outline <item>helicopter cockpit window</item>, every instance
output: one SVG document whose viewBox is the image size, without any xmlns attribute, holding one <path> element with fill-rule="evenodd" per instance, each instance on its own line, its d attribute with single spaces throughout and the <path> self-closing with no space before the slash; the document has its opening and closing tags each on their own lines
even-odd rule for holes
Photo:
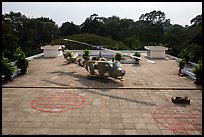
<svg viewBox="0 0 204 137">
<path fill-rule="evenodd" d="M 109 65 L 112 69 L 113 66 L 113 63 L 108 61 L 106 62 L 108 66 Z"/>
<path fill-rule="evenodd" d="M 121 68 L 122 66 L 120 62 L 114 62 L 113 65 L 114 68 Z"/>
</svg>

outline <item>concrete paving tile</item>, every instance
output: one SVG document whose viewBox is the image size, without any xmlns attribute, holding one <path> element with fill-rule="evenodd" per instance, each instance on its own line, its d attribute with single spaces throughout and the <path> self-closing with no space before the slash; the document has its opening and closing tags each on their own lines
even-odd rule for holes
<svg viewBox="0 0 204 137">
<path fill-rule="evenodd" d="M 93 122 L 98 123 L 100 122 L 100 115 L 97 115 L 97 116 L 90 119 L 89 122 Z"/>
<path fill-rule="evenodd" d="M 135 124 L 133 123 L 123 123 L 124 127 L 124 129 L 135 129 Z"/>
<path fill-rule="evenodd" d="M 133 118 L 129 117 L 125 118 L 122 118 L 123 123 L 134 123 Z"/>
<path fill-rule="evenodd" d="M 121 117 L 111 117 L 111 123 L 115 123 L 113 124 L 118 123 L 119 123 L 123 122 Z"/>
<path fill-rule="evenodd" d="M 165 129 L 161 130 L 162 134 L 165 135 L 175 135 L 174 131 L 170 130 L 166 130 Z"/>
<path fill-rule="evenodd" d="M 118 129 L 112 129 L 112 135 L 125 135 L 125 134 L 124 130 Z"/>
<path fill-rule="evenodd" d="M 107 115 L 103 115 L 105 116 L 101 116 L 101 122 L 106 123 L 110 123 L 111 121 L 111 117 L 109 116 L 108 118 Z"/>
<path fill-rule="evenodd" d="M 127 135 L 135 135 L 136 134 L 136 130 L 132 129 L 126 129 L 124 131 L 126 136 Z"/>
<path fill-rule="evenodd" d="M 147 125 L 147 129 L 152 129 L 159 130 L 160 128 L 156 125 L 158 124 L 145 124 Z"/>
<path fill-rule="evenodd" d="M 11 135 L 33 135 L 37 134 L 38 128 L 15 128 L 11 133 Z"/>
<path fill-rule="evenodd" d="M 86 135 L 87 131 L 87 129 L 83 128 L 85 129 L 74 129 L 74 135 Z"/>
<path fill-rule="evenodd" d="M 106 129 L 100 128 L 100 135 L 112 135 L 112 130 L 110 129 Z"/>
<path fill-rule="evenodd" d="M 135 122 L 135 125 L 136 129 L 140 130 L 141 129 L 148 129 L 147 124 L 136 124 Z"/>
<path fill-rule="evenodd" d="M 13 130 L 15 129 L 13 128 L 2 128 L 2 135 L 10 135 Z"/>
<path fill-rule="evenodd" d="M 74 135 L 75 134 L 74 129 L 49 129 L 48 133 L 49 132 L 48 136 L 49 135 Z"/>
<path fill-rule="evenodd" d="M 124 129 L 123 123 L 112 123 L 111 126 L 112 129 Z"/>
<path fill-rule="evenodd" d="M 100 133 L 100 129 L 95 129 L 97 128 L 89 129 L 88 127 L 86 134 L 89 135 L 99 135 Z"/>
<path fill-rule="evenodd" d="M 134 123 L 137 124 L 144 124 L 145 123 L 143 118 L 133 118 Z"/>
<path fill-rule="evenodd" d="M 25 121 L 27 122 L 22 122 L 22 127 L 27 128 L 40 128 L 42 124 L 43 123 L 37 122 Z"/>
<path fill-rule="evenodd" d="M 56 126 L 54 122 L 43 122 L 41 126 L 41 128 L 55 128 Z"/>
<path fill-rule="evenodd" d="M 162 130 L 154 129 L 148 129 L 151 135 L 163 135 L 161 131 Z"/>
<path fill-rule="evenodd" d="M 103 129 L 111 129 L 112 125 L 111 127 L 111 123 L 100 123 L 100 128 Z"/>
<path fill-rule="evenodd" d="M 150 135 L 151 133 L 146 129 L 136 129 L 136 134 L 139 135 Z"/>
<path fill-rule="evenodd" d="M 70 123 L 78 122 L 79 118 L 68 118 L 67 117 L 66 122 L 72 122 Z"/>
<path fill-rule="evenodd" d="M 98 122 L 99 123 L 93 122 L 87 124 L 87 128 L 91 129 L 96 128 L 100 128 L 100 123 Z"/>
<path fill-rule="evenodd" d="M 12 117 L 12 119 L 10 119 L 10 121 L 16 122 L 17 120 L 18 122 L 24 121 L 25 117 Z M 8 119 L 9 120 L 9 119 Z"/>
<path fill-rule="evenodd" d="M 79 117 L 79 120 L 78 118 L 77 122 L 82 123 L 84 122 L 87 123 L 89 122 L 91 118 L 89 117 Z"/>
<path fill-rule="evenodd" d="M 133 117 L 131 113 L 130 112 L 128 113 L 122 113 L 121 111 L 121 117 L 124 118 L 129 118 Z"/>
<path fill-rule="evenodd" d="M 144 118 L 144 123 L 147 124 L 152 124 L 156 123 L 154 119 L 152 118 Z"/>
<path fill-rule="evenodd" d="M 48 128 L 39 128 L 37 131 L 36 135 L 49 135 L 49 133 L 50 129 Z"/>
</svg>

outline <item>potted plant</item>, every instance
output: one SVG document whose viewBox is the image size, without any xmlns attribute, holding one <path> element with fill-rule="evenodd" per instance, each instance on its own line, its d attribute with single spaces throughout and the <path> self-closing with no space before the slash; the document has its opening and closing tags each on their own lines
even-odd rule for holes
<svg viewBox="0 0 204 137">
<path fill-rule="evenodd" d="M 189 62 L 193 57 L 193 55 L 191 51 L 189 51 L 186 47 L 185 49 L 181 51 L 179 55 L 181 59 L 183 59 L 186 63 L 187 65 Z"/>
<path fill-rule="evenodd" d="M 4 80 L 6 81 L 10 81 L 12 78 L 12 74 L 14 73 L 15 69 L 15 67 L 11 65 L 8 58 L 4 58 L 3 56 L 2 63 L 2 73 L 4 76 Z"/>
<path fill-rule="evenodd" d="M 135 52 L 134 55 L 134 56 L 139 57 L 141 56 L 139 52 Z M 139 59 L 135 59 L 135 63 L 138 64 L 139 64 Z"/>
<path fill-rule="evenodd" d="M 89 60 L 90 55 L 90 51 L 88 49 L 84 49 L 86 50 L 83 50 L 83 55 L 81 56 L 85 59 L 83 60 Z"/>
<path fill-rule="evenodd" d="M 73 57 L 73 56 L 72 52 L 68 51 L 66 53 L 69 58 Z"/>
<path fill-rule="evenodd" d="M 183 73 L 181 71 L 184 67 L 186 63 L 183 59 L 179 61 L 179 74 Z"/>
<path fill-rule="evenodd" d="M 194 73 L 196 78 L 196 82 L 194 82 L 198 85 L 201 85 L 202 83 L 202 64 L 200 61 L 199 64 L 194 67 L 193 72 Z"/>
<path fill-rule="evenodd" d="M 118 61 L 122 60 L 123 57 L 121 53 L 117 52 L 114 57 L 115 60 Z"/>
<path fill-rule="evenodd" d="M 29 67 L 29 62 L 28 61 L 25 57 L 25 53 L 19 48 L 18 47 L 14 55 L 16 59 L 16 63 L 17 67 L 21 69 L 20 73 L 23 74 L 25 74 L 27 71 L 28 65 Z"/>
</svg>

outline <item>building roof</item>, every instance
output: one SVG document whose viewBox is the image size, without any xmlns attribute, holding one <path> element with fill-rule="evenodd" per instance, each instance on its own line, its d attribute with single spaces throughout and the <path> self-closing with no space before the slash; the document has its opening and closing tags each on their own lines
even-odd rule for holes
<svg viewBox="0 0 204 137">
<path fill-rule="evenodd" d="M 159 46 L 145 46 L 145 49 L 150 50 L 168 50 L 168 48 L 167 47 Z"/>
<path fill-rule="evenodd" d="M 34 59 L 29 62 L 29 67 L 26 75 L 22 77 L 16 77 L 11 83 L 5 84 L 12 86 L 24 86 L 25 84 L 29 86 L 49 86 L 47 87 L 66 85 L 69 87 L 91 87 L 93 88 L 104 87 L 104 83 L 99 82 L 101 81 L 90 80 L 86 81 L 89 74 L 83 67 L 80 67 L 76 64 L 67 64 L 62 56 L 60 56 L 54 59 L 41 57 L 38 59 Z M 187 77 L 181 77 L 177 74 L 178 72 L 178 64 L 175 60 L 159 59 L 158 60 L 154 59 L 154 64 L 150 63 L 149 59 L 145 58 L 146 54 L 142 52 L 141 59 L 139 65 L 133 64 L 123 64 L 123 68 L 127 71 L 123 81 L 119 81 L 111 78 L 106 79 L 111 82 L 105 83 L 106 87 L 126 87 L 131 88 L 138 87 L 169 87 L 173 88 L 180 87 L 178 88 L 184 87 L 195 88 L 197 87 L 192 80 Z"/>
<path fill-rule="evenodd" d="M 33 59 L 29 61 L 29 66 L 27 74 L 15 77 L 12 82 L 2 84 L 2 134 L 34 134 L 38 135 L 47 134 L 108 134 L 131 134 L 180 135 L 192 134 L 202 135 L 202 94 L 201 87 L 194 84 L 194 80 L 187 77 L 178 76 L 178 65 L 175 60 L 163 59 L 155 59 L 154 64 L 149 62 L 145 57 L 145 53 L 142 53 L 140 63 L 138 64 L 121 64 L 127 72 L 123 80 L 114 79 L 109 77 L 104 78 L 98 77 L 91 77 L 85 69 L 75 64 L 68 64 L 62 55 L 56 58 L 46 58 L 42 57 Z M 177 96 L 187 96 L 191 101 L 190 105 L 184 107 L 172 103 L 171 98 Z M 141 130 L 141 125 L 146 129 Z M 182 127 L 178 129 L 178 123 Z"/>
<path fill-rule="evenodd" d="M 41 49 L 59 49 L 62 48 L 60 47 L 65 45 L 63 45 L 44 45 L 46 46 L 42 46 Z"/>
</svg>

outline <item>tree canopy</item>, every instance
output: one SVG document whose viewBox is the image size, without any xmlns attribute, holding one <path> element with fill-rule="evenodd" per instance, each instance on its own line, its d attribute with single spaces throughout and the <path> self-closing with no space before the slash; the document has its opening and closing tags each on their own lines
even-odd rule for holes
<svg viewBox="0 0 204 137">
<path fill-rule="evenodd" d="M 166 16 L 164 12 L 154 10 L 154 11 L 147 13 L 142 14 L 136 22 L 131 19 L 125 18 L 120 18 L 116 16 L 106 17 L 108 18 L 102 17 L 95 13 L 86 18 L 84 22 L 80 25 L 76 25 L 72 22 L 68 21 L 65 22 L 59 27 L 52 19 L 43 17 L 37 18 L 29 18 L 19 12 L 16 13 L 11 11 L 10 13 L 6 14 L 2 14 L 2 55 L 10 59 L 10 61 L 14 60 L 13 55 L 17 48 L 21 48 L 26 54 L 26 56 L 32 56 L 43 51 L 39 48 L 46 44 L 60 44 L 64 43 L 63 38 L 70 38 L 81 41 L 96 45 L 108 45 L 107 48 L 114 49 L 122 49 L 143 50 L 144 46 L 151 45 L 163 45 L 169 48 L 168 54 L 173 55 L 179 57 L 181 51 L 186 49 L 191 52 L 193 56 L 190 61 L 198 62 L 198 60 L 202 60 L 202 14 L 195 17 L 189 21 L 193 24 L 188 27 L 183 27 L 178 24 L 171 24 L 170 19 L 166 19 Z M 79 48 L 81 47 L 72 44 L 71 48 Z"/>
</svg>

